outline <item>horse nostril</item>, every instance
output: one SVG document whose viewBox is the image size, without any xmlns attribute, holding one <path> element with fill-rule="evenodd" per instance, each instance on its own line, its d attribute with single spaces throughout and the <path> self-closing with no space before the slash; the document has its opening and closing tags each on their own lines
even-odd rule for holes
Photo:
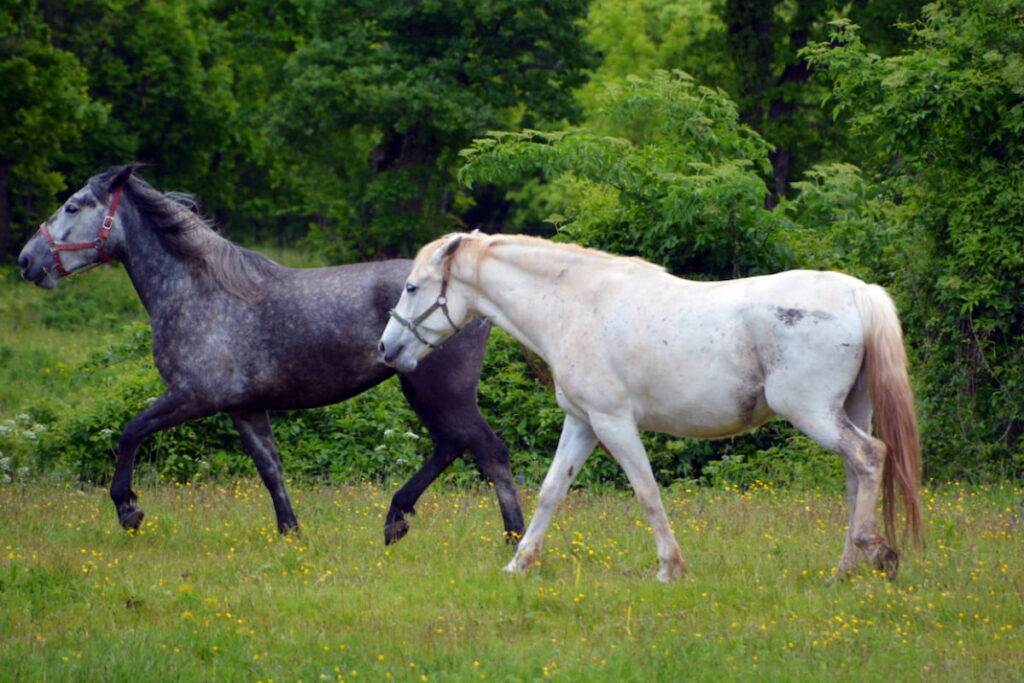
<svg viewBox="0 0 1024 683">
<path fill-rule="evenodd" d="M 379 349 L 381 355 L 383 356 L 384 355 L 386 350 L 385 343 L 381 340 L 378 345 L 378 351 Z"/>
<path fill-rule="evenodd" d="M 24 271 L 28 268 L 29 262 L 28 257 L 24 255 L 20 255 L 18 262 L 18 266 L 20 270 Z"/>
</svg>

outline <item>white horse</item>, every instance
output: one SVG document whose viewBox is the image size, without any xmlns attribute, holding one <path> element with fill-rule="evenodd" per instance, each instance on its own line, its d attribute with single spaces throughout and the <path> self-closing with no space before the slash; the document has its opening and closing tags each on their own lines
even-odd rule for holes
<svg viewBox="0 0 1024 683">
<path fill-rule="evenodd" d="M 567 413 L 556 453 L 542 486 L 534 515 L 506 571 L 523 574 L 536 560 L 553 514 L 593 447 L 601 442 L 625 471 L 654 532 L 660 564 L 657 579 L 668 582 L 686 570 L 681 552 L 670 528 L 638 429 L 706 439 L 725 437 L 757 427 L 775 415 L 781 415 L 824 448 L 844 458 L 850 516 L 844 551 L 836 572 L 853 573 L 863 555 L 892 578 L 898 566 L 898 555 L 875 530 L 875 507 L 884 481 L 884 514 L 891 543 L 894 535 L 893 479 L 900 482 L 907 530 L 916 541 L 920 538 L 919 498 L 920 454 L 917 424 L 899 321 L 893 303 L 882 288 L 839 273 L 798 271 L 720 282 L 698 282 L 677 278 L 642 260 L 524 236 L 492 236 L 476 233 L 448 235 L 422 248 L 379 344 L 384 362 L 406 372 L 476 314 L 488 317 L 544 359 L 552 370 L 558 404 Z M 881 438 L 870 436 L 873 407 Z"/>
</svg>

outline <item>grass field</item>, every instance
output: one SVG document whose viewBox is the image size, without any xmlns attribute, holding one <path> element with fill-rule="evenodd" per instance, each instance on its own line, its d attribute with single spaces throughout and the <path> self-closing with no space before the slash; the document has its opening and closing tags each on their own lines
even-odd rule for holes
<svg viewBox="0 0 1024 683">
<path fill-rule="evenodd" d="M 976 489 L 951 484 L 925 493 L 929 548 L 908 554 L 895 583 L 868 571 L 849 581 L 832 582 L 828 575 L 840 552 L 845 514 L 838 496 L 815 491 L 676 489 L 665 491 L 666 504 L 691 570 L 685 578 L 668 587 L 655 582 L 653 540 L 630 495 L 573 493 L 556 516 L 540 567 L 524 578 L 499 573 L 511 552 L 502 539 L 497 507 L 488 489 L 428 491 L 406 540 L 385 548 L 380 529 L 392 487 L 367 484 L 331 487 L 292 484 L 293 501 L 303 526 L 302 536 L 278 537 L 269 500 L 257 480 L 177 486 L 152 482 L 138 488 L 147 519 L 138 533 L 121 532 L 103 489 L 31 482 L 0 487 L 0 678 L 7 680 L 499 680 L 883 680 L 1018 681 L 1024 668 L 1024 570 L 1021 565 L 1024 490 L 1008 485 Z M 525 504 L 532 511 L 535 492 L 526 491 Z"/>
</svg>

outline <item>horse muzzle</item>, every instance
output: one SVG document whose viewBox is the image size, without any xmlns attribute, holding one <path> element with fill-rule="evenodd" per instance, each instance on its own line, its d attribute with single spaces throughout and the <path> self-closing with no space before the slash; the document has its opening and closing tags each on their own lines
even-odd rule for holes
<svg viewBox="0 0 1024 683">
<path fill-rule="evenodd" d="M 380 354 L 380 359 L 384 364 L 394 368 L 400 372 L 409 372 L 416 369 L 418 363 L 418 359 L 411 357 L 405 344 L 399 343 L 387 344 L 382 337 L 378 347 Z"/>
<path fill-rule="evenodd" d="M 45 289 L 52 289 L 56 286 L 58 278 L 52 270 L 40 264 L 50 262 L 49 253 L 43 258 L 37 258 L 30 253 L 32 245 L 27 245 L 19 255 L 18 261 L 21 277 L 25 280 Z"/>
</svg>

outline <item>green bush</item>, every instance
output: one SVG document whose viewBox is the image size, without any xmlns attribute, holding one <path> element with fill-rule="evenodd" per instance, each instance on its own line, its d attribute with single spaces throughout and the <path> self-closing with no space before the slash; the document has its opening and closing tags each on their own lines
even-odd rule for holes
<svg viewBox="0 0 1024 683">
<path fill-rule="evenodd" d="M 115 466 L 118 438 L 128 422 L 165 391 L 150 360 L 150 329 L 145 322 L 124 325 L 116 343 L 93 354 L 86 362 L 69 370 L 65 392 L 72 397 L 88 396 L 69 409 L 36 409 L 0 425 L 0 477 L 33 468 L 100 483 L 108 482 Z M 291 477 L 336 481 L 406 481 L 432 451 L 432 442 L 402 395 L 398 381 L 394 378 L 348 401 L 323 408 L 274 414 L 271 421 L 287 475 Z M 825 453 L 779 420 L 747 435 L 709 442 L 650 433 L 643 436 L 656 476 L 661 483 L 708 481 L 712 483 L 820 483 L 824 480 L 841 481 L 841 464 L 836 456 Z M 514 339 L 496 327 L 492 334 L 480 384 L 479 405 L 494 429 L 509 447 L 512 470 L 521 484 L 539 485 L 553 459 L 564 416 L 547 385 L 544 365 L 528 356 Z M 154 434 L 143 442 L 137 455 L 136 470 L 176 481 L 253 473 L 228 415 L 217 415 Z M 577 483 L 588 488 L 620 488 L 629 486 L 618 464 L 599 448 L 581 471 Z M 462 484 L 479 479 L 471 459 L 455 461 L 444 478 Z"/>
</svg>

